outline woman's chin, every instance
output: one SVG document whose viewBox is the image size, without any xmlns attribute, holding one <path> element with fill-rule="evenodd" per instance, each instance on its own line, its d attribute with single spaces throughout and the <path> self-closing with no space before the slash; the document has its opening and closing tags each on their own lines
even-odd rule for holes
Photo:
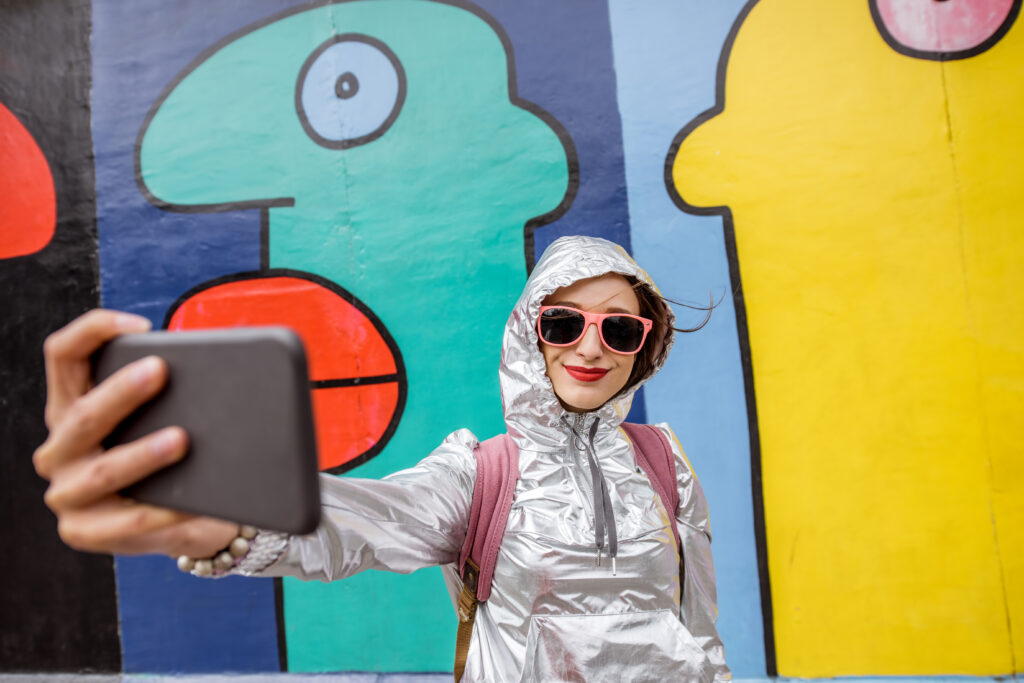
<svg viewBox="0 0 1024 683">
<path fill-rule="evenodd" d="M 564 409 L 568 412 L 575 413 L 583 413 L 592 411 L 598 409 L 606 402 L 607 398 L 590 397 L 583 395 L 573 395 L 567 400 L 561 396 L 558 396 L 559 401 Z"/>
</svg>

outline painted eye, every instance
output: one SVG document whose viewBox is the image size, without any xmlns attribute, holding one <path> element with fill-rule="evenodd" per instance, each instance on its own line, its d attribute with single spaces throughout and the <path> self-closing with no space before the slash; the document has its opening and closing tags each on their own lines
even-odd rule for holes
<svg viewBox="0 0 1024 683">
<path fill-rule="evenodd" d="M 369 36 L 358 34 L 344 34 L 332 38 L 318 47 L 305 62 L 298 77 L 296 89 L 296 108 L 305 132 L 318 144 L 333 149 L 342 149 L 367 143 L 383 135 L 396 120 L 405 98 L 406 84 L 404 69 L 395 54 L 383 43 Z"/>
</svg>

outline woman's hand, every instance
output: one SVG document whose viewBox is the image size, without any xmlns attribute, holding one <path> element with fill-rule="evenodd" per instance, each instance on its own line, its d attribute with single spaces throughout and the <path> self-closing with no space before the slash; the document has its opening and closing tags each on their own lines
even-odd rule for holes
<svg viewBox="0 0 1024 683">
<path fill-rule="evenodd" d="M 237 524 L 195 516 L 126 499 L 118 494 L 121 489 L 184 457 L 187 447 L 187 434 L 179 427 L 169 427 L 104 452 L 101 442 L 132 411 L 159 392 L 167 380 L 167 367 L 161 359 L 151 356 L 126 365 L 97 386 L 92 387 L 90 356 L 105 342 L 121 334 L 147 331 L 150 326 L 147 319 L 127 313 L 96 309 L 85 314 L 49 336 L 44 345 L 47 391 L 45 422 L 51 433 L 33 455 L 36 472 L 50 483 L 44 499 L 48 507 L 57 515 L 59 536 L 71 547 L 83 551 L 132 554 L 153 553 L 207 557 L 224 548 L 238 532 Z"/>
</svg>

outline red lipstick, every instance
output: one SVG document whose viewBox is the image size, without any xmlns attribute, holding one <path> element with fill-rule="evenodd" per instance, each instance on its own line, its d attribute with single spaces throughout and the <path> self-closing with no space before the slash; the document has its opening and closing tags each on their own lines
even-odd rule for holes
<svg viewBox="0 0 1024 683">
<path fill-rule="evenodd" d="M 576 380 L 587 382 L 594 382 L 599 380 L 605 376 L 609 370 L 602 368 L 591 368 L 579 366 L 564 366 L 568 374 Z"/>
</svg>

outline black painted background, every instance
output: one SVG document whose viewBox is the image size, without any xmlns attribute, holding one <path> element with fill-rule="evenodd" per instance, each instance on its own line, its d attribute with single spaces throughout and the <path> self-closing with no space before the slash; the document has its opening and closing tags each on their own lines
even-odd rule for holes
<svg viewBox="0 0 1024 683">
<path fill-rule="evenodd" d="M 78 553 L 63 546 L 56 535 L 54 518 L 41 502 L 45 486 L 31 468 L 31 454 L 45 436 L 42 414 L 45 395 L 40 345 L 48 333 L 99 302 L 94 180 L 90 126 L 90 7 L 87 0 L 0 0 L 0 101 L 26 126 L 41 148 L 53 172 L 58 201 L 58 226 L 53 240 L 41 253 L 0 261 L 0 546 L 0 671 L 115 672 L 121 667 L 112 558 Z"/>
</svg>

